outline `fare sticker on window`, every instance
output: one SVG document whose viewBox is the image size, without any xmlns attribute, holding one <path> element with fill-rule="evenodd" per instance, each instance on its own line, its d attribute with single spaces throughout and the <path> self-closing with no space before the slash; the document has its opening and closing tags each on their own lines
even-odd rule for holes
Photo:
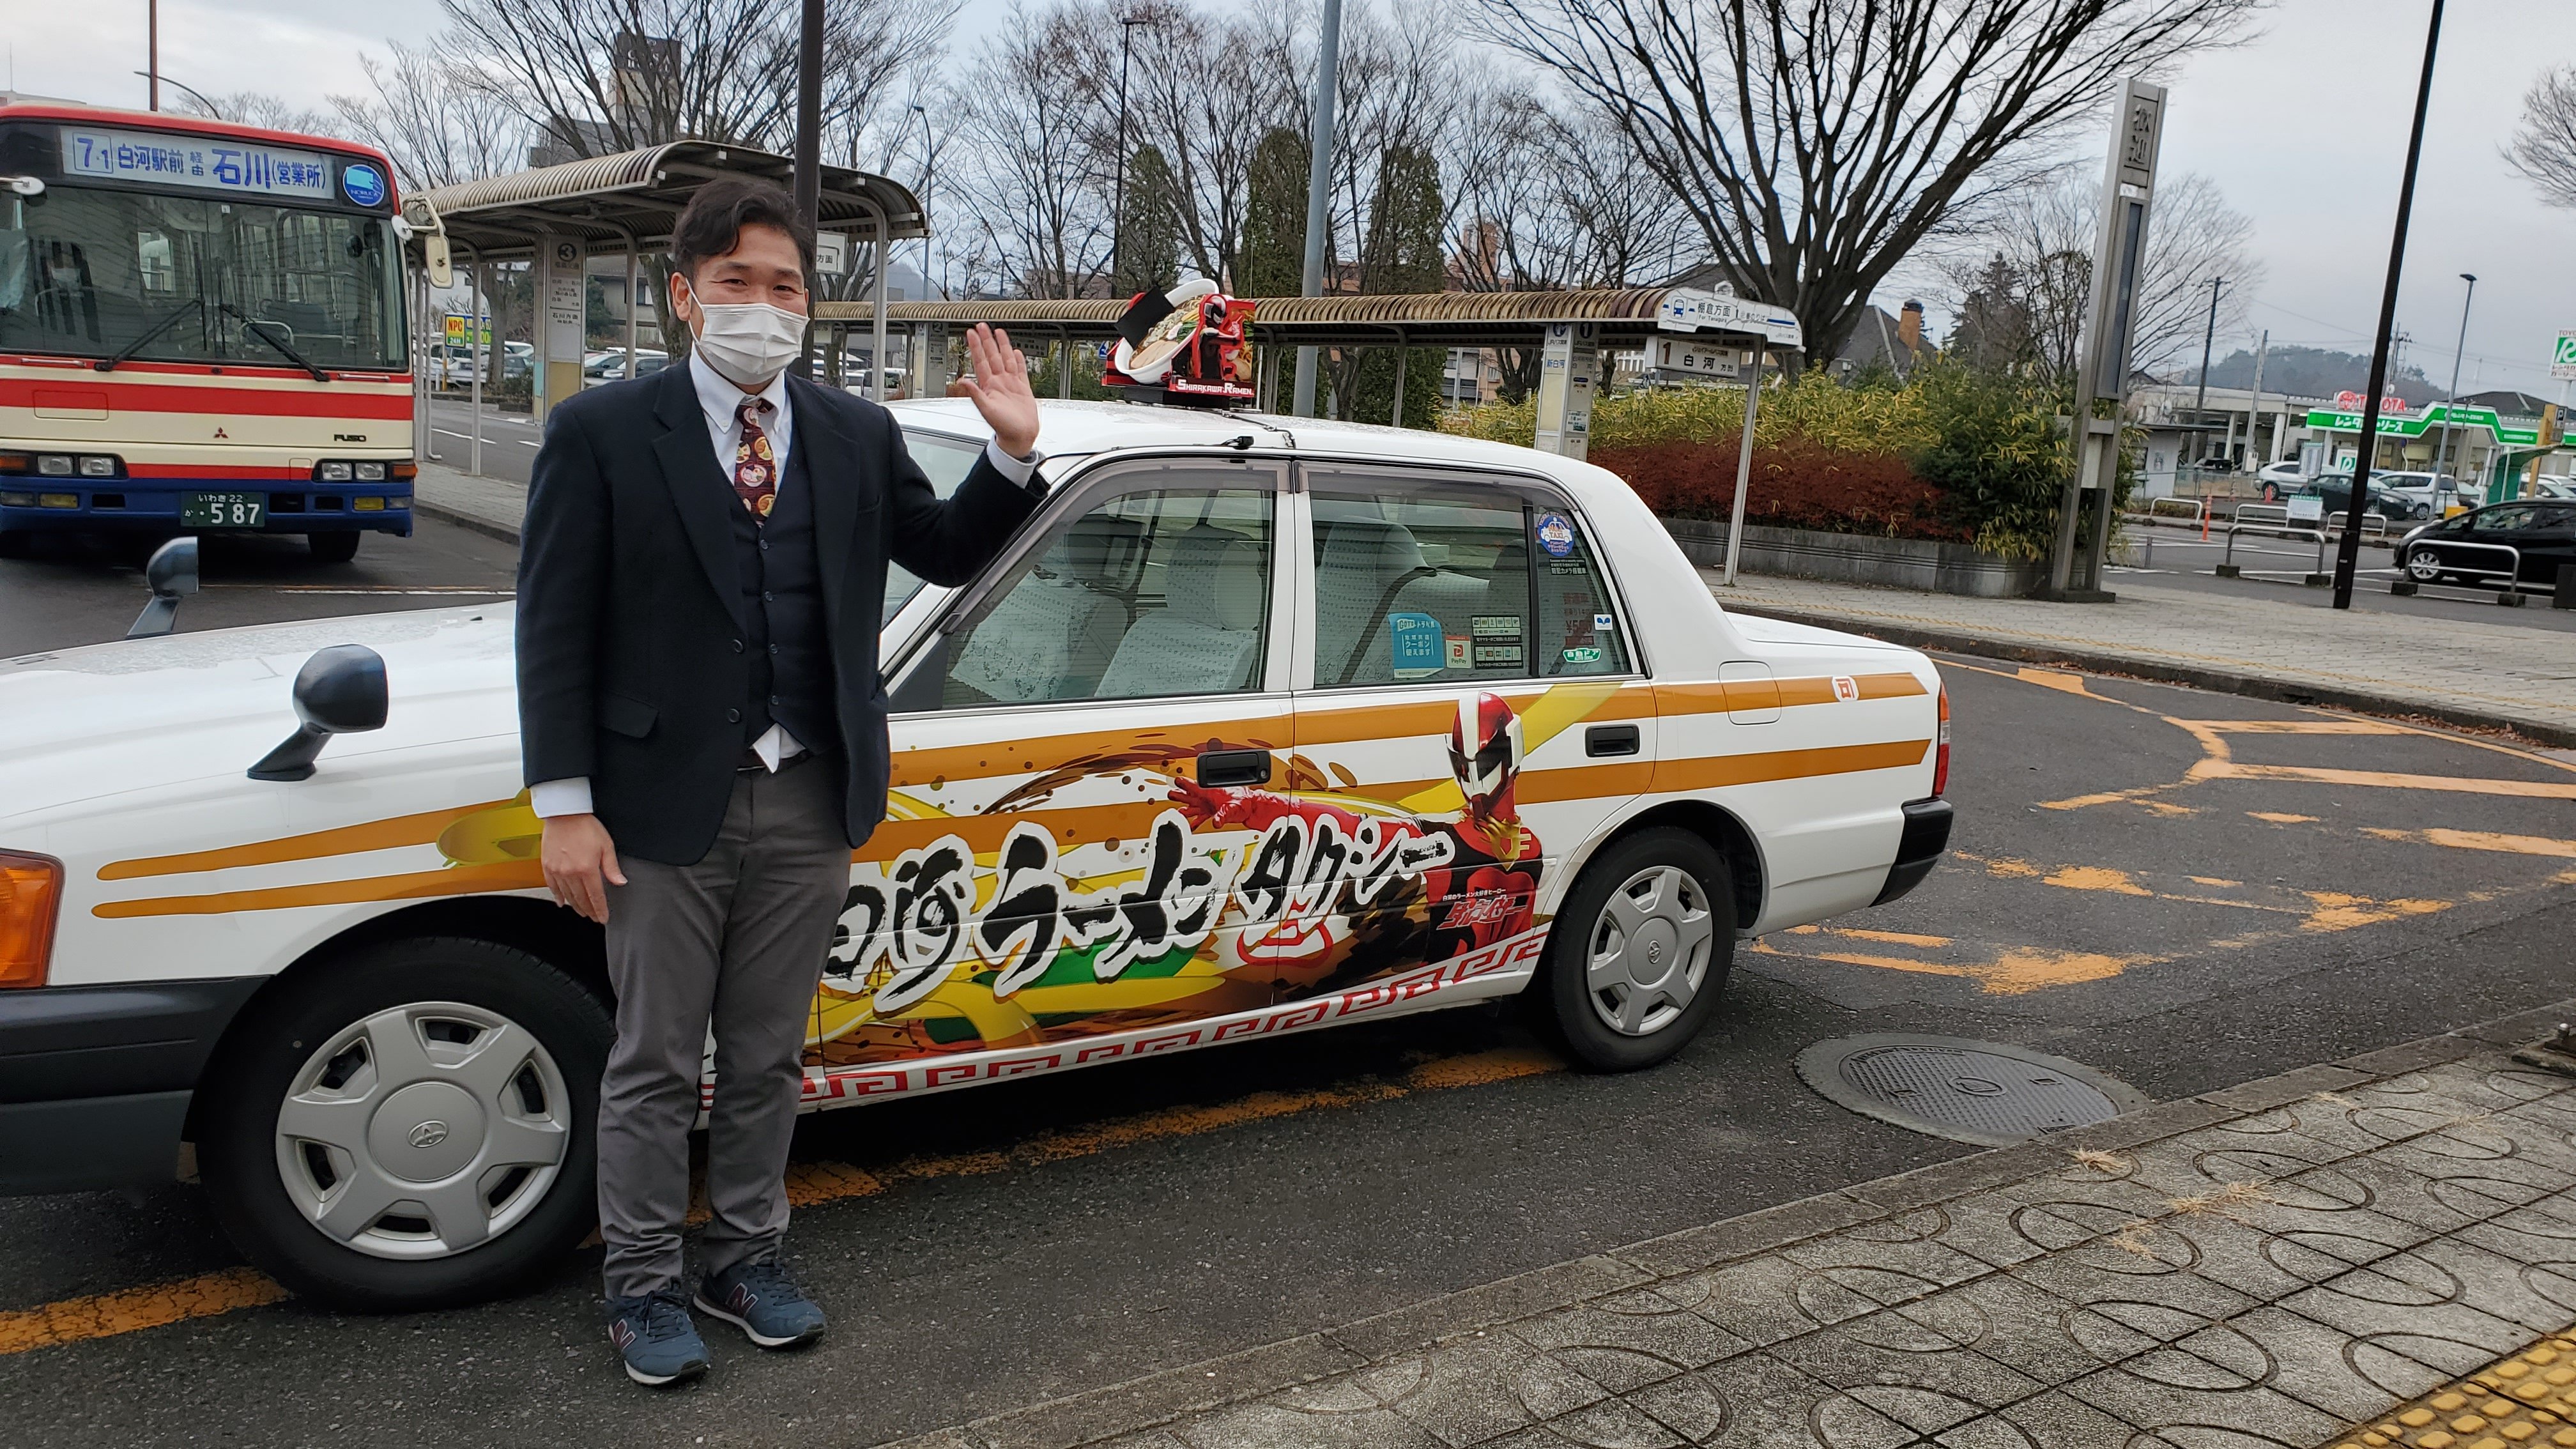
<svg viewBox="0 0 2576 1449">
<path fill-rule="evenodd" d="M 1386 616 L 1391 655 L 1390 661 L 1392 674 L 1399 679 L 1419 678 L 1439 672 L 1444 666 L 1445 638 L 1439 622 L 1429 614 L 1402 610 Z"/>
<path fill-rule="evenodd" d="M 1534 524 L 1534 533 L 1541 547 L 1552 557 L 1562 559 L 1571 555 L 1574 549 L 1576 535 L 1570 523 L 1563 515 L 1553 512 L 1539 514 Z"/>
</svg>

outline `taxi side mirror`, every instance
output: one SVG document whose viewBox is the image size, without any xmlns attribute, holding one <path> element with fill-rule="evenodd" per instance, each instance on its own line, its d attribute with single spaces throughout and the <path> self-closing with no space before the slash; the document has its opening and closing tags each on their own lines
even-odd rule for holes
<svg viewBox="0 0 2576 1449">
<path fill-rule="evenodd" d="M 300 669 L 293 686 L 293 700 L 300 723 L 298 729 L 247 771 L 250 779 L 299 782 L 315 774 L 314 762 L 332 734 L 372 731 L 382 727 L 389 712 L 389 694 L 384 662 L 374 650 L 358 645 L 338 645 L 316 651 Z"/>
<path fill-rule="evenodd" d="M 199 591 L 199 541 L 192 536 L 172 539 L 161 545 L 150 557 L 143 572 L 152 596 L 124 637 L 130 639 L 163 635 L 173 631 L 180 600 Z"/>
</svg>

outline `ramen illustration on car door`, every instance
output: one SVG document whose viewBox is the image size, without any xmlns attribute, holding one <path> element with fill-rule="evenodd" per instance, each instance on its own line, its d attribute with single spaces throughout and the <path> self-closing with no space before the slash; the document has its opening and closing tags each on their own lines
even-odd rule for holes
<svg viewBox="0 0 2576 1449">
<path fill-rule="evenodd" d="M 1686 1049 L 1718 1009 L 1737 941 L 1896 899 L 1924 880 L 1947 846 L 1948 705 L 1937 670 L 1918 651 L 1728 612 L 1625 483 L 1585 463 L 1478 440 L 1248 413 L 1045 402 L 1048 502 L 982 577 L 951 589 L 891 569 L 878 604 L 891 751 L 885 818 L 857 850 L 810 1022 L 803 1104 L 836 1109 L 1514 996 L 1554 1047 L 1588 1070 L 1634 1071 Z M 613 1033 L 601 935 L 546 894 L 516 736 L 511 609 L 503 604 L 176 634 L 0 661 L 0 711 L 19 732 L 0 762 L 0 1080 L 0 1192 L 49 1192 L 165 1181 L 192 1162 L 221 1224 L 250 1259 L 301 1295 L 382 1310 L 502 1294 L 549 1271 L 590 1227 L 597 1083 Z M 893 405 L 933 486 L 953 489 L 986 442 L 965 399 Z M 714 587 L 677 565 L 670 588 Z"/>
</svg>

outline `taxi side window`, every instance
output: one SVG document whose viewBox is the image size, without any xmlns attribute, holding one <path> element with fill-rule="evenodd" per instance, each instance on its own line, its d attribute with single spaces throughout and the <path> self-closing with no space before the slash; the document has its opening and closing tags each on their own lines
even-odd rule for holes
<svg viewBox="0 0 2576 1449">
<path fill-rule="evenodd" d="M 1498 488 L 1395 484 L 1380 490 L 1337 477 L 1314 483 L 1310 494 L 1316 540 L 1314 685 L 1320 689 L 1418 682 L 1449 684 L 1626 673 L 1631 667 L 1596 556 L 1572 510 L 1550 494 Z"/>
<path fill-rule="evenodd" d="M 1259 489 L 1174 487 L 1120 494 L 1060 523 L 950 639 L 940 708 L 1232 693 L 1257 688 L 1266 650 L 1273 524 L 1273 495 Z"/>
</svg>

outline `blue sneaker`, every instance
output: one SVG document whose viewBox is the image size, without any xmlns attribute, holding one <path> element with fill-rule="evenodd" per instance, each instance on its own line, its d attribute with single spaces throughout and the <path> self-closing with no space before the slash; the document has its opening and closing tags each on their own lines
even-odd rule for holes
<svg viewBox="0 0 2576 1449">
<path fill-rule="evenodd" d="M 704 1374 L 710 1365 L 707 1350 L 690 1317 L 687 1301 L 675 1286 L 639 1298 L 608 1298 L 608 1337 L 620 1353 L 626 1372 L 636 1383 L 659 1387 Z"/>
<path fill-rule="evenodd" d="M 693 1300 L 697 1309 L 742 1328 L 755 1344 L 766 1349 L 787 1348 L 817 1339 L 826 1327 L 823 1311 L 794 1286 L 774 1257 L 742 1263 L 704 1278 Z"/>
</svg>

